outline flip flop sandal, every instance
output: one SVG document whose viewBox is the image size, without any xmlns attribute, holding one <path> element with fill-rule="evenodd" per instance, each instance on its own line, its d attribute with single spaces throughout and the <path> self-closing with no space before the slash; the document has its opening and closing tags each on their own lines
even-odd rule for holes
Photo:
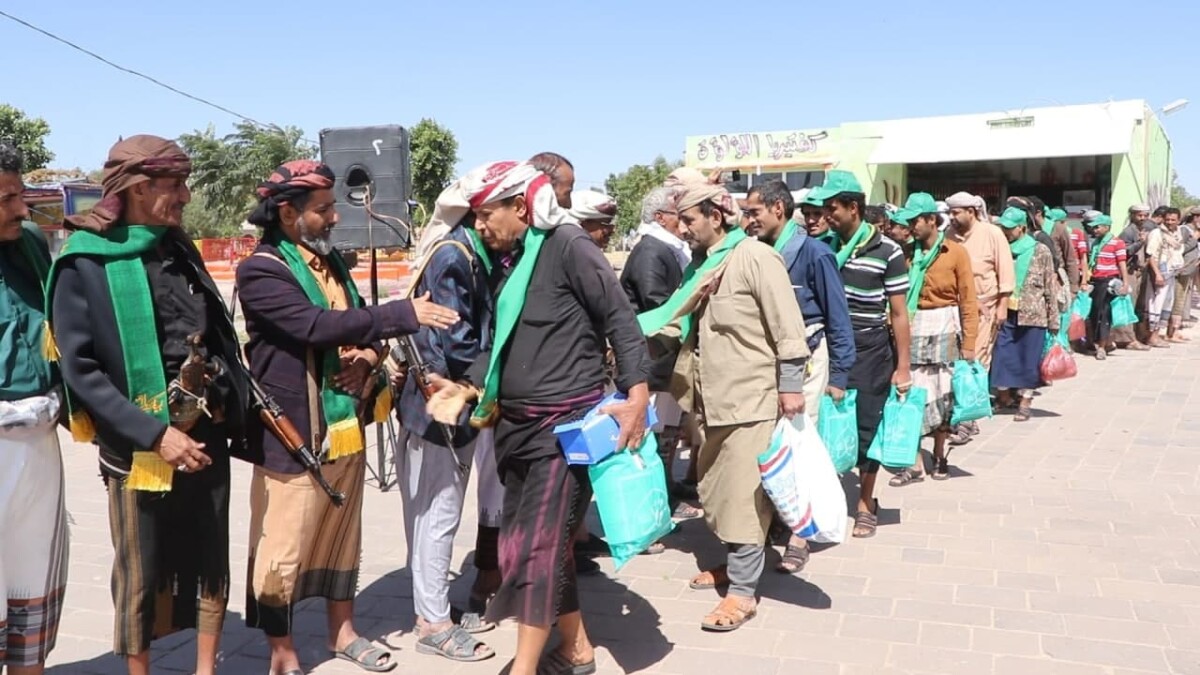
<svg viewBox="0 0 1200 675">
<path fill-rule="evenodd" d="M 701 623 L 702 630 L 713 632 L 731 632 L 737 630 L 755 617 L 757 613 L 756 606 L 748 609 L 741 606 L 736 599 L 726 597 Z"/>
<path fill-rule="evenodd" d="M 305 675 L 301 669 L 294 669 L 287 671 L 282 675 Z"/>
<path fill-rule="evenodd" d="M 595 660 L 582 664 L 576 664 L 560 652 L 556 651 L 544 656 L 539 663 L 536 671 L 537 675 L 593 675 L 597 670 Z"/>
<path fill-rule="evenodd" d="M 1031 417 L 1031 408 L 1028 406 L 1019 406 L 1013 418 L 1015 422 L 1023 422 L 1028 421 Z"/>
<path fill-rule="evenodd" d="M 864 511 L 860 511 L 856 513 L 854 527 L 852 531 L 852 536 L 856 538 L 870 538 L 875 536 L 878 524 L 878 513 L 879 507 L 878 500 L 874 499 L 874 512 Z"/>
<path fill-rule="evenodd" d="M 672 514 L 673 520 L 692 520 L 704 517 L 704 511 L 685 502 L 680 502 L 675 508 Z"/>
<path fill-rule="evenodd" d="M 369 641 L 363 637 L 359 637 L 341 650 L 336 650 L 332 652 L 337 659 L 346 660 L 369 672 L 389 672 L 397 667 L 398 663 L 392 659 L 391 653 L 383 649 L 376 647 Z"/>
<path fill-rule="evenodd" d="M 964 445 L 970 442 L 971 438 L 970 432 L 965 425 L 960 425 L 954 428 L 948 440 L 950 445 Z"/>
<path fill-rule="evenodd" d="M 775 568 L 777 573 L 784 574 L 796 574 L 803 571 L 810 557 L 810 551 L 808 545 L 800 545 L 788 544 L 780 561 Z"/>
<path fill-rule="evenodd" d="M 719 587 L 728 586 L 730 582 L 728 576 L 727 569 L 724 565 L 713 570 L 703 571 L 689 582 L 689 588 L 699 591 L 715 589 Z"/>
<path fill-rule="evenodd" d="M 649 546 L 638 555 L 660 555 L 666 551 L 666 546 L 660 541 L 656 541 Z"/>
<path fill-rule="evenodd" d="M 446 630 L 420 638 L 417 642 L 416 651 L 422 654 L 441 656 L 452 661 L 461 662 L 476 662 L 485 660 L 495 656 L 495 652 L 488 646 L 476 639 L 460 626 L 454 626 Z M 484 647 L 484 651 L 480 652 L 480 647 Z"/>
<path fill-rule="evenodd" d="M 915 483 L 923 482 L 924 478 L 924 473 L 918 473 L 910 468 L 903 469 L 890 479 L 888 484 L 892 487 L 901 487 Z"/>
</svg>

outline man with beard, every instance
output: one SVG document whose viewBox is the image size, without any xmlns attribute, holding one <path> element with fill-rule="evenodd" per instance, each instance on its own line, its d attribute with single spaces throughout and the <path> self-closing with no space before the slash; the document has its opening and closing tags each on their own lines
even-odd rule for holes
<svg viewBox="0 0 1200 675">
<path fill-rule="evenodd" d="M 806 412 L 813 421 L 817 420 L 821 396 L 827 394 L 838 402 L 845 397 L 851 371 L 856 358 L 854 336 L 844 287 L 833 252 L 826 247 L 816 245 L 811 237 L 786 215 L 794 211 L 794 202 L 785 182 L 770 181 L 749 190 L 743 211 L 748 229 L 782 256 L 803 319 L 807 346 L 812 355 L 805 373 L 803 391 L 807 403 Z M 806 540 L 793 536 L 777 569 L 781 573 L 796 573 L 802 570 L 809 558 Z"/>
<path fill-rule="evenodd" d="M 25 222 L 30 213 L 23 200 L 22 156 L 15 146 L 0 141 L 0 326 L 0 361 L 6 366 L 0 377 L 0 493 L 0 565 L 0 668 L 16 675 L 40 675 L 50 651 L 55 647 L 67 579 L 67 536 L 62 461 L 56 426 L 62 401 L 60 378 L 41 350 L 45 337 L 45 285 L 51 264 L 47 241 L 37 224 Z"/>
<path fill-rule="evenodd" d="M 609 343 L 617 356 L 616 387 L 628 400 L 605 409 L 620 425 L 617 451 L 639 446 L 645 433 L 645 412 L 650 400 L 646 380 L 649 369 L 645 343 L 611 266 L 597 247 L 559 206 L 547 176 L 528 163 L 507 161 L 478 167 L 462 179 L 464 191 L 476 218 L 476 229 L 487 248 L 505 255 L 505 276 L 496 299 L 494 340 L 488 353 L 481 354 L 465 383 L 432 376 L 438 390 L 427 407 L 435 421 L 454 424 L 470 400 L 478 400 L 471 424 L 495 427 L 498 470 L 505 489 L 499 548 L 502 585 L 487 609 L 487 620 L 515 617 L 518 623 L 517 647 L 511 675 L 531 675 L 544 669 L 582 674 L 596 672 L 594 650 L 583 627 L 571 545 L 591 495 L 587 467 L 568 466 L 552 429 L 558 424 L 581 418 L 603 398 L 606 377 L 603 358 Z M 562 645 L 538 665 L 555 621 L 562 635 Z"/>
<path fill-rule="evenodd" d="M 333 192 L 334 176 L 329 167 L 309 159 L 282 164 L 257 190 L 258 204 L 248 221 L 265 229 L 257 251 L 238 267 L 237 278 L 249 338 L 246 353 L 255 376 L 323 461 L 321 472 L 334 489 L 348 496 L 339 509 L 317 486 L 300 462 L 267 430 L 251 438 L 255 463 L 252 484 L 246 625 L 264 630 L 271 650 L 271 674 L 292 675 L 301 671 L 292 636 L 292 616 L 296 603 L 308 597 L 325 597 L 328 616 L 328 648 L 334 655 L 375 673 L 395 668 L 391 655 L 358 635 L 353 625 L 353 600 L 356 593 L 361 552 L 361 514 L 365 472 L 363 410 L 371 410 L 379 380 L 376 369 L 386 338 L 416 332 L 421 325 L 442 329 L 456 324 L 457 312 L 429 302 L 428 295 L 366 308 L 340 255 L 333 250 L 330 236 L 338 220 Z M 388 413 L 389 400 L 374 408 L 377 418 Z"/>
<path fill-rule="evenodd" d="M 240 453 L 248 404 L 247 383 L 237 364 L 238 345 L 231 320 L 197 250 L 181 228 L 182 211 L 191 198 L 186 182 L 191 166 L 188 156 L 172 141 L 140 134 L 114 144 L 104 167 L 102 199 L 87 216 L 67 219 L 75 230 L 51 271 L 47 291 L 54 338 L 68 395 L 71 428 L 77 441 L 99 444 L 100 470 L 106 486 L 114 552 L 112 592 L 115 607 L 114 652 L 126 658 L 130 674 L 149 673 L 151 641 L 187 627 L 198 629 L 196 674 L 213 674 L 229 589 L 228 522 L 231 453 Z"/>
<path fill-rule="evenodd" d="M 1153 293 L 1152 274 L 1146 270 L 1145 244 L 1149 233 L 1157 226 L 1151 219 L 1151 208 L 1144 204 L 1136 204 L 1129 208 L 1126 224 L 1118 236 L 1125 246 L 1127 269 L 1135 309 L 1139 317 L 1138 325 L 1111 328 L 1109 346 L 1125 348 L 1134 351 L 1146 351 L 1151 348 L 1145 343 L 1149 338 L 1147 309 Z M 1084 228 L 1088 227 L 1091 221 L 1104 214 L 1098 211 L 1089 211 L 1084 217 Z"/>
<path fill-rule="evenodd" d="M 704 442 L 699 454 L 699 490 L 707 524 L 727 548 L 726 564 L 697 575 L 689 584 L 695 590 L 728 587 L 728 594 L 700 624 L 703 630 L 726 632 L 738 629 L 756 616 L 756 592 L 765 561 L 765 546 L 774 510 L 763 490 L 756 457 L 768 446 L 778 417 L 803 414 L 806 406 L 803 392 L 809 351 L 805 338 L 804 322 L 779 255 L 725 220 L 734 212 L 733 201 L 726 189 L 714 184 L 694 183 L 685 185 L 676 199 L 683 235 L 704 261 L 665 305 L 640 319 L 655 348 L 678 354 L 673 381 L 686 385 L 676 392 L 686 408 L 696 412 L 704 427 Z M 758 224 L 749 213 L 746 221 L 751 230 Z"/>
<path fill-rule="evenodd" d="M 899 246 L 861 218 L 865 208 L 865 195 L 857 179 L 848 171 L 834 170 L 827 173 L 825 184 L 811 191 L 806 200 L 823 204 L 824 214 L 839 238 L 836 259 L 845 287 L 856 346 L 856 358 L 848 380 L 848 388 L 857 390 L 859 461 L 861 488 L 852 535 L 861 538 L 875 536 L 878 521 L 878 500 L 873 497 L 880 463 L 867 459 L 866 454 L 878 430 L 891 385 L 901 392 L 911 389 L 909 316 L 905 300 L 909 285 L 904 255 Z"/>
<path fill-rule="evenodd" d="M 572 205 L 572 197 L 575 181 L 575 174 L 573 164 L 566 158 L 560 154 L 552 152 L 542 152 L 531 157 L 528 161 L 534 168 L 548 176 L 551 182 L 551 186 L 559 207 L 563 209 L 570 209 Z"/>
</svg>

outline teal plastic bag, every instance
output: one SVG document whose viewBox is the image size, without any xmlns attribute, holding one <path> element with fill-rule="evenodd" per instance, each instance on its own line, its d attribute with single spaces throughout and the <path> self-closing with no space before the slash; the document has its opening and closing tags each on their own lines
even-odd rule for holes
<svg viewBox="0 0 1200 675">
<path fill-rule="evenodd" d="M 893 385 L 884 407 L 882 420 L 867 454 L 868 458 L 888 467 L 911 467 L 917 460 L 922 432 L 925 407 L 927 399 L 927 391 L 920 387 L 913 387 L 902 398 Z"/>
<path fill-rule="evenodd" d="M 952 387 L 954 403 L 950 422 L 953 425 L 992 417 L 992 406 L 990 398 L 988 372 L 978 361 L 957 360 L 954 364 L 952 378 Z"/>
<path fill-rule="evenodd" d="M 620 569 L 628 561 L 671 532 L 673 528 L 666 486 L 664 465 L 657 454 L 657 443 L 653 434 L 647 434 L 646 439 L 637 451 L 618 452 L 589 467 L 589 474 L 597 504 L 597 509 L 616 568 Z"/>
<path fill-rule="evenodd" d="M 835 469 L 839 474 L 845 473 L 853 468 L 858 460 L 857 390 L 847 390 L 842 402 L 836 402 L 827 394 L 821 397 L 818 415 L 817 431 L 829 454 Z"/>
<path fill-rule="evenodd" d="M 1072 316 L 1079 316 L 1082 318 L 1087 319 L 1090 315 L 1092 304 L 1092 299 L 1090 295 L 1083 291 L 1079 291 L 1072 305 L 1070 312 Z"/>
<path fill-rule="evenodd" d="M 1112 314 L 1111 324 L 1114 329 L 1138 323 L 1138 319 L 1132 299 L 1127 295 L 1117 295 L 1110 302 Z"/>
</svg>

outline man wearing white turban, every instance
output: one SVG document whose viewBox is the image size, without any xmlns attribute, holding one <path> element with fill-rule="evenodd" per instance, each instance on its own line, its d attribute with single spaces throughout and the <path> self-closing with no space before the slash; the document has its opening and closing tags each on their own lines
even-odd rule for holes
<svg viewBox="0 0 1200 675">
<path fill-rule="evenodd" d="M 588 234 L 594 243 L 602 250 L 606 250 L 610 242 L 614 230 L 617 213 L 617 203 L 608 195 L 591 190 L 572 192 L 571 197 L 572 208 L 567 212 Z"/>
<path fill-rule="evenodd" d="M 477 399 L 472 425 L 494 427 L 498 471 L 505 490 L 499 545 L 500 587 L 487 609 L 488 621 L 516 617 L 519 635 L 511 675 L 534 675 L 555 622 L 563 637 L 561 645 L 541 666 L 554 672 L 595 673 L 594 651 L 582 624 L 571 542 L 592 494 L 586 466 L 568 466 L 552 429 L 558 423 L 578 419 L 601 400 L 605 386 L 605 350 L 610 343 L 618 361 L 615 386 L 628 400 L 604 409 L 619 422 L 618 450 L 640 446 L 645 432 L 649 359 L 635 316 L 608 261 L 581 228 L 567 226 L 575 221 L 560 207 L 547 176 L 529 164 L 508 161 L 485 165 L 463 177 L 463 191 L 476 219 L 476 230 L 485 246 L 500 255 L 499 265 L 508 268 L 496 300 L 495 332 L 490 351 L 480 355 L 463 384 L 432 376 L 437 390 L 428 407 L 437 422 L 454 424 L 468 402 Z"/>
</svg>

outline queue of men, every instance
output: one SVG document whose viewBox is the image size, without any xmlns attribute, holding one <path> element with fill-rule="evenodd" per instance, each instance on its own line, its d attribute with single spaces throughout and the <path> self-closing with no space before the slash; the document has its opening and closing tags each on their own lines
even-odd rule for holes
<svg viewBox="0 0 1200 675">
<path fill-rule="evenodd" d="M 286 162 L 260 184 L 249 221 L 263 229 L 259 246 L 236 272 L 248 340 L 242 350 L 229 309 L 181 225 L 191 161 L 174 142 L 152 136 L 132 136 L 114 145 L 104 167 L 102 199 L 92 212 L 67 223 L 74 232 L 54 262 L 38 229 L 24 227 L 20 154 L 0 143 L 0 307 L 11 326 L 0 345 L 9 355 L 0 393 L 0 447 L 19 461 L 0 477 L 0 524 L 7 539 L 30 544 L 0 550 L 0 665 L 19 675 L 40 673 L 55 643 L 66 587 L 67 545 L 58 423 L 98 448 L 113 541 L 114 648 L 133 674 L 150 673 L 152 641 L 185 628 L 197 629 L 195 673 L 214 674 L 229 591 L 230 468 L 233 457 L 252 463 L 246 623 L 266 635 L 272 675 L 304 673 L 293 638 L 293 610 L 305 598 L 325 599 L 328 653 L 373 673 L 396 668 L 391 652 L 356 632 L 354 610 L 361 555 L 366 425 L 396 414 L 404 432 L 396 452 L 419 652 L 463 663 L 497 656 L 479 637 L 507 618 L 517 621 L 517 647 L 505 672 L 587 674 L 596 670 L 576 582 L 590 537 L 582 523 L 592 495 L 586 467 L 567 464 L 552 428 L 582 417 L 613 389 L 625 397 L 604 410 L 619 423 L 618 449 L 635 448 L 654 430 L 665 465 L 672 468 L 679 446 L 691 446 L 695 490 L 666 473 L 675 518 L 701 518 L 726 550 L 725 562 L 690 579 L 691 589 L 723 591 L 699 625 L 705 631 L 732 632 L 754 619 L 776 518 L 756 463 L 780 417 L 818 416 L 820 400 L 857 392 L 858 493 L 852 536 L 873 537 L 878 527 L 877 462 L 867 457 L 890 392 L 922 387 L 928 394 L 922 433 L 933 438 L 931 469 L 921 460 L 891 477 L 893 487 L 950 478 L 949 447 L 969 441 L 978 427 L 950 425 L 952 364 L 963 358 L 989 366 L 997 408 L 1013 408 L 1016 421 L 1029 420 L 1044 344 L 1061 330 L 1064 304 L 1089 283 L 1094 303 L 1088 338 L 1099 359 L 1116 340 L 1106 321 L 1109 295 L 1147 287 L 1142 311 L 1149 344 L 1181 339 L 1198 256 L 1194 228 L 1181 235 L 1179 212 L 1165 211 L 1160 226 L 1144 233 L 1131 213 L 1134 240 L 1145 243 L 1141 267 L 1131 273 L 1127 243 L 1104 214 L 1087 215 L 1088 244 L 1036 198 L 1013 197 L 993 222 L 978 196 L 913 194 L 902 207 L 872 207 L 853 173 L 834 170 L 797 205 L 784 182 L 756 184 L 739 204 L 716 179 L 682 168 L 645 197 L 637 242 L 619 277 L 603 254 L 615 228 L 616 203 L 597 192 L 573 192 L 574 166 L 555 152 L 477 167 L 443 191 L 418 247 L 419 263 L 406 297 L 367 307 L 330 237 L 338 222 L 330 168 L 312 160 Z M 479 512 L 473 583 L 465 609 L 450 606 L 448 577 L 472 466 L 477 474 Z M 810 558 L 804 539 L 786 538 L 776 572 L 797 574 Z M 554 627 L 563 639 L 545 654 Z M 651 404 L 659 424 L 645 428 Z M 429 372 L 407 372 L 417 358 Z"/>
</svg>

